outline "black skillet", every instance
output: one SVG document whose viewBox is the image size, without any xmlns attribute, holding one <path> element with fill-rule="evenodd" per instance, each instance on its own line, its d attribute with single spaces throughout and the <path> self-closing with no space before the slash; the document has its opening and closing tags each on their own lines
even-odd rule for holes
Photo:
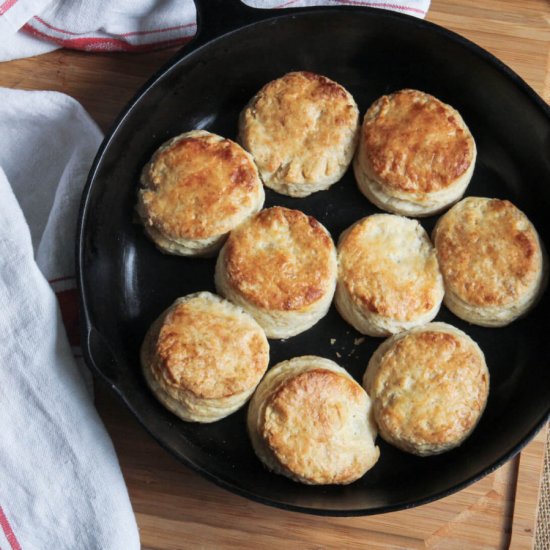
<svg viewBox="0 0 550 550">
<path fill-rule="evenodd" d="M 475 173 L 467 194 L 510 199 L 529 215 L 546 243 L 550 243 L 550 109 L 520 78 L 491 55 L 461 37 L 428 22 L 378 9 L 341 7 L 288 10 L 253 10 L 235 0 L 204 0 L 198 3 L 199 36 L 181 51 L 141 89 L 119 117 L 97 154 L 83 196 L 79 223 L 77 260 L 82 312 L 83 348 L 86 361 L 113 389 L 159 443 L 192 469 L 223 487 L 251 499 L 290 510 L 329 515 L 363 515 L 402 509 L 443 497 L 486 475 L 521 450 L 548 418 L 550 409 L 550 292 L 528 316 L 502 329 L 480 328 L 461 321 L 444 308 L 436 319 L 451 323 L 470 334 L 485 352 L 492 377 L 487 410 L 473 435 L 458 449 L 436 457 L 418 458 L 401 452 L 379 440 L 382 455 L 377 465 L 360 480 L 346 487 L 308 487 L 267 472 L 255 457 L 245 431 L 245 409 L 211 425 L 185 423 L 164 409 L 149 391 L 140 372 L 138 350 L 147 327 L 176 297 L 200 290 L 214 291 L 213 276 L 214 260 L 192 259 L 162 255 L 145 237 L 140 226 L 132 222 L 139 172 L 156 148 L 169 137 L 200 127 L 235 139 L 238 112 L 263 84 L 291 70 L 308 70 L 326 75 L 350 89 L 363 113 L 377 96 L 406 87 L 427 91 L 460 110 L 477 141 L 479 153 Z M 360 337 L 333 309 L 313 329 L 288 341 L 271 341 L 271 364 L 297 355 L 316 354 L 336 360 L 359 380 L 379 339 Z M 335 238 L 354 221 L 377 210 L 358 192 L 351 172 L 329 190 L 304 199 L 293 199 L 268 191 L 266 206 L 278 204 L 303 210 L 325 224 Z M 430 231 L 436 218 L 421 220 Z"/>
</svg>

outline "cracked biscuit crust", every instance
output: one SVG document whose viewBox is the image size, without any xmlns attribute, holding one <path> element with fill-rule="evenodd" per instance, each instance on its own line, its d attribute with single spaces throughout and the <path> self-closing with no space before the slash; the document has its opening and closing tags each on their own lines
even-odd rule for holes
<svg viewBox="0 0 550 550">
<path fill-rule="evenodd" d="M 362 333 L 377 336 L 386 336 L 431 321 L 439 310 L 444 294 L 443 281 L 439 268 L 436 253 L 426 232 L 417 221 L 395 215 L 377 214 L 362 219 L 345 231 L 340 238 L 338 246 L 339 273 L 336 295 L 336 304 L 343 317 Z"/>
<path fill-rule="evenodd" d="M 376 431 L 371 415 L 370 398 L 358 383 L 342 368 L 330 360 L 313 356 L 302 356 L 280 363 L 271 369 L 260 385 L 250 404 L 248 415 L 248 428 L 253 446 L 258 456 L 267 467 L 296 481 L 309 484 L 347 484 L 356 480 L 375 464 L 379 457 L 379 449 L 374 444 Z"/>
<path fill-rule="evenodd" d="M 405 89 L 380 98 L 373 103 L 365 115 L 354 165 L 356 177 L 361 191 L 374 203 L 385 210 L 405 215 L 429 215 L 458 200 L 464 192 L 472 176 L 477 153 L 474 139 L 458 111 L 428 94 L 415 90 Z"/>
<path fill-rule="evenodd" d="M 161 402 L 185 420 L 212 421 L 226 416 L 244 403 L 256 387 L 267 368 L 269 360 L 269 346 L 264 332 L 254 319 L 240 308 L 209 292 L 199 292 L 179 299 L 157 319 L 148 332 L 143 344 L 141 357 L 143 369 L 150 386 Z"/>
<path fill-rule="evenodd" d="M 439 220 L 434 230 L 434 240 L 446 288 L 445 302 L 452 311 L 460 317 L 471 322 L 492 326 L 498 326 L 509 323 L 529 309 L 541 290 L 544 272 L 543 253 L 537 232 L 524 213 L 508 201 L 478 197 L 468 197 L 457 204 Z"/>
<path fill-rule="evenodd" d="M 319 300 L 333 288 L 336 268 L 335 247 L 328 231 L 316 220 L 300 211 L 278 207 L 263 210 L 231 234 L 224 248 L 224 265 L 228 283 L 250 302 L 259 307 L 282 311 L 291 311 L 306 308 Z"/>
<path fill-rule="evenodd" d="M 287 338 L 305 331 L 325 316 L 330 306 L 335 291 L 337 271 L 336 249 L 329 233 L 318 221 L 300 211 L 278 207 L 263 210 L 232 232 L 218 257 L 215 273 L 215 281 L 218 292 L 250 313 L 263 328 L 269 338 Z"/>
<path fill-rule="evenodd" d="M 139 192 L 137 210 L 148 234 L 163 251 L 179 254 L 190 255 L 214 244 L 221 244 L 220 240 L 231 230 L 262 207 L 264 199 L 263 187 L 256 167 L 250 155 L 235 142 L 205 131 L 192 131 L 173 138 L 158 149 L 144 169 L 141 178 L 142 187 Z"/>
<path fill-rule="evenodd" d="M 445 323 L 431 323 L 392 337 L 384 342 L 373 355 L 366 371 L 363 384 L 373 401 L 374 414 L 380 434 L 385 440 L 403 450 L 422 456 L 441 453 L 459 445 L 471 433 L 485 409 L 489 388 L 489 372 L 482 352 L 475 342 L 463 332 Z"/>
<path fill-rule="evenodd" d="M 292 196 L 303 197 L 320 190 L 326 189 L 341 178 L 352 160 L 358 136 L 359 112 L 353 97 L 339 84 L 323 76 L 308 72 L 292 72 L 267 84 L 252 99 L 241 114 L 239 128 L 239 139 L 244 148 L 252 154 L 259 168 L 262 179 L 267 186 L 281 193 Z"/>
</svg>

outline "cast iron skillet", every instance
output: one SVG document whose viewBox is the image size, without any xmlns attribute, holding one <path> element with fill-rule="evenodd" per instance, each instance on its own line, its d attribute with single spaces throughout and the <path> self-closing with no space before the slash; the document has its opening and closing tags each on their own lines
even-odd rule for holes
<svg viewBox="0 0 550 550">
<path fill-rule="evenodd" d="M 380 95 L 407 87 L 426 91 L 459 109 L 476 138 L 479 152 L 475 173 L 467 194 L 510 199 L 529 215 L 546 243 L 550 243 L 550 111 L 545 103 L 514 73 L 489 54 L 459 36 L 427 22 L 383 10 L 343 7 L 272 11 L 252 10 L 234 0 L 206 0 L 199 2 L 199 37 L 177 54 L 167 66 L 153 77 L 128 105 L 104 141 L 92 167 L 83 196 L 79 223 L 77 260 L 83 324 L 83 350 L 88 365 L 106 380 L 156 440 L 192 469 L 225 488 L 251 499 L 286 509 L 326 515 L 364 515 L 402 509 L 443 497 L 482 477 L 516 454 L 535 434 L 548 417 L 550 409 L 550 298 L 547 292 L 532 314 L 503 329 L 489 329 L 466 324 L 443 308 L 436 320 L 448 322 L 471 334 L 485 352 L 492 377 L 488 408 L 474 433 L 460 448 L 437 457 L 419 458 L 400 452 L 378 439 L 382 454 L 378 464 L 360 480 L 347 487 L 308 487 L 267 472 L 254 455 L 245 430 L 245 409 L 211 425 L 183 423 L 159 404 L 148 389 L 139 370 L 138 350 L 147 327 L 176 297 L 200 290 L 213 291 L 214 260 L 188 259 L 163 255 L 146 239 L 140 226 L 132 221 L 140 169 L 163 141 L 184 131 L 201 127 L 235 139 L 238 112 L 263 84 L 293 69 L 319 72 L 343 84 L 354 95 L 362 113 Z M 359 336 L 332 308 L 327 317 L 306 333 L 284 341 L 271 341 L 271 365 L 296 355 L 315 354 L 337 360 L 359 380 L 380 339 L 366 338 L 362 344 L 355 341 Z M 335 238 L 354 221 L 377 210 L 358 192 L 350 170 L 337 185 L 305 199 L 293 199 L 268 191 L 266 206 L 278 204 L 303 210 L 325 224 Z M 421 220 L 430 232 L 436 218 Z"/>
</svg>

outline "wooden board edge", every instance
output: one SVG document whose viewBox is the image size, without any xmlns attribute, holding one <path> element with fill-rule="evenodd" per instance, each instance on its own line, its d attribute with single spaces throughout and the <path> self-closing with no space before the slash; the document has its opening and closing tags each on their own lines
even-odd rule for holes
<svg viewBox="0 0 550 550">
<path fill-rule="evenodd" d="M 535 532 L 543 469 L 546 443 L 548 435 L 548 424 L 546 424 L 520 454 L 513 513 L 511 527 L 510 549 L 519 550 L 532 550 L 534 544 Z"/>
</svg>

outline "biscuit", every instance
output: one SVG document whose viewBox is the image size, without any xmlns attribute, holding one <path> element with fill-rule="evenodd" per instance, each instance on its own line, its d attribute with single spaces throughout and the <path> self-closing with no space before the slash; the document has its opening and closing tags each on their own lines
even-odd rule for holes
<svg viewBox="0 0 550 550">
<path fill-rule="evenodd" d="M 273 207 L 260 212 L 232 232 L 219 254 L 215 272 L 215 281 L 218 292 L 250 313 L 263 328 L 269 338 L 286 338 L 300 333 L 311 327 L 327 313 L 335 290 L 337 269 L 335 246 L 328 231 L 316 220 L 300 211 L 279 207 Z"/>
<path fill-rule="evenodd" d="M 166 142 L 157 150 L 143 170 L 136 209 L 146 233 L 162 252 L 186 256 L 204 256 L 214 254 L 221 246 L 229 231 L 262 208 L 264 201 L 264 190 L 252 157 L 237 144 L 228 139 L 201 130 L 184 133 Z"/>
<path fill-rule="evenodd" d="M 376 214 L 359 220 L 341 235 L 338 245 L 338 281 L 335 296 L 335 304 L 342 317 L 361 333 L 373 336 L 388 336 L 431 321 L 438 313 L 444 294 L 443 280 L 439 268 L 435 251 L 426 232 L 418 222 L 404 217 L 386 214 Z"/>
<path fill-rule="evenodd" d="M 360 142 L 355 155 L 353 167 L 359 189 L 370 201 L 383 210 L 409 216 L 427 216 L 440 211 L 462 197 L 473 173 L 477 153 L 474 139 L 460 114 L 453 108 L 430 95 L 419 91 L 406 89 L 382 97 L 374 102 L 365 115 L 360 135 Z"/>
<path fill-rule="evenodd" d="M 380 434 L 385 441 L 407 452 L 422 456 L 437 454 L 447 451 L 461 444 L 471 433 L 477 424 L 486 406 L 489 388 L 489 374 L 482 351 L 474 341 L 463 332 L 445 323 L 431 323 L 396 335 L 382 343 L 371 358 L 364 376 L 363 385 L 371 397 L 376 422 Z"/>
<path fill-rule="evenodd" d="M 433 238 L 445 284 L 445 305 L 459 317 L 469 322 L 483 326 L 494 327 L 507 325 L 525 313 L 531 308 L 542 291 L 545 272 L 543 252 L 537 232 L 524 213 L 508 201 L 477 197 L 468 197 L 457 204 L 437 221 L 433 234 Z"/>
<path fill-rule="evenodd" d="M 159 401 L 182 420 L 209 423 L 225 417 L 241 407 L 252 394 L 266 370 L 269 362 L 269 346 L 264 332 L 254 319 L 240 308 L 209 292 L 198 292 L 178 299 L 155 321 L 147 333 L 141 349 L 141 365 L 147 383 Z"/>
<path fill-rule="evenodd" d="M 305 197 L 314 192 L 327 189 L 341 178 L 351 162 L 358 138 L 359 112 L 353 97 L 345 88 L 326 77 L 309 72 L 292 72 L 265 85 L 251 100 L 241 114 L 239 122 L 239 141 L 253 156 L 266 186 L 280 193 L 295 197 Z"/>
<path fill-rule="evenodd" d="M 359 478 L 375 464 L 379 457 L 379 449 L 375 446 L 376 430 L 372 417 L 370 399 L 361 386 L 342 368 L 332 361 L 317 356 L 301 356 L 282 362 L 271 368 L 260 384 L 249 405 L 247 420 L 248 430 L 254 450 L 260 459 L 270 470 L 306 484 L 348 484 Z"/>
</svg>

